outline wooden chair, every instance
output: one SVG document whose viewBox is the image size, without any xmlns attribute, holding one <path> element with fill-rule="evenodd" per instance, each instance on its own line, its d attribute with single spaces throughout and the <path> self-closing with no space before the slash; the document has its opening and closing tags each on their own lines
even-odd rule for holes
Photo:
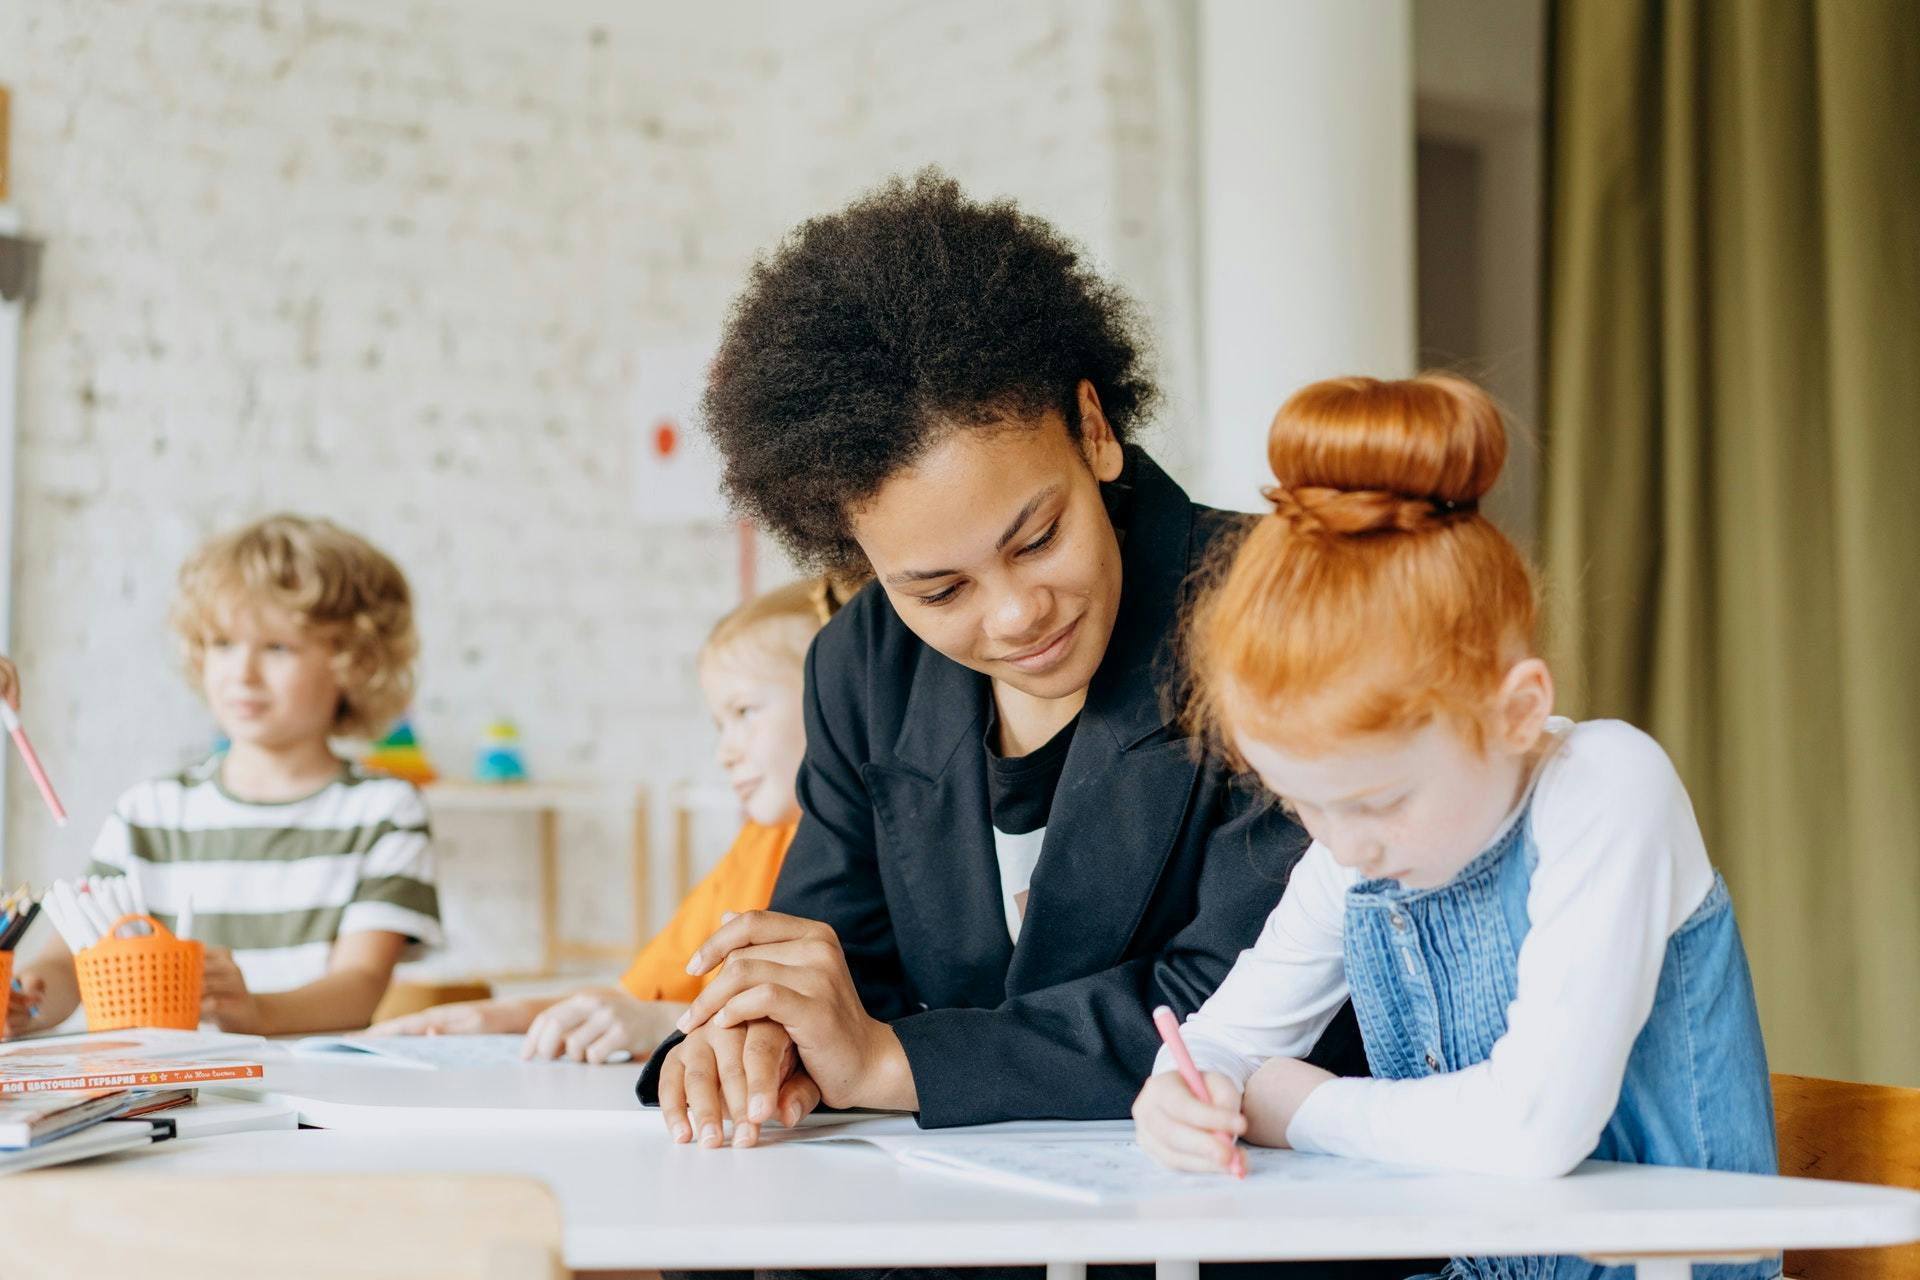
<svg viewBox="0 0 1920 1280">
<path fill-rule="evenodd" d="M 0 1232 L 8 1277 L 115 1275 L 150 1280 L 249 1280 L 266 1274 L 285 1280 L 456 1280 L 557 1280 L 568 1275 L 561 1260 L 561 1213 L 549 1188 L 533 1178 L 504 1175 L 277 1174 L 156 1176 L 125 1171 L 55 1169 L 10 1176 L 0 1197 Z"/>
<path fill-rule="evenodd" d="M 1776 1074 L 1772 1078 L 1781 1174 L 1793 1176 L 1877 1184 L 1920 1189 L 1920 1089 L 1861 1084 L 1837 1080 Z M 1920 1244 L 1880 1249 L 1789 1251 L 1785 1258 L 1785 1274 L 1795 1280 L 1903 1280 L 1920 1275 Z"/>
<path fill-rule="evenodd" d="M 723 818 L 730 832 L 737 827 L 740 813 L 739 802 L 732 792 L 724 787 L 682 781 L 674 784 L 668 791 L 667 798 L 673 834 L 672 888 L 675 908 L 686 899 L 695 881 L 695 830 L 702 816 Z"/>
<path fill-rule="evenodd" d="M 483 981 L 452 981 L 436 982 L 396 980 L 390 984 L 387 992 L 377 1007 L 372 1020 L 376 1022 L 417 1012 L 442 1004 L 490 999 L 493 994 L 491 985 Z"/>
</svg>

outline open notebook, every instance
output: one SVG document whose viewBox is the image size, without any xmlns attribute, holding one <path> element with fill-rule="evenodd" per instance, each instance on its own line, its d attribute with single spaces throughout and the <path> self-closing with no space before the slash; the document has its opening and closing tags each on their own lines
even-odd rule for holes
<svg viewBox="0 0 1920 1280">
<path fill-rule="evenodd" d="M 1158 1164 L 1133 1142 L 1131 1121 L 1072 1124 L 1040 1123 L 982 1126 L 976 1129 L 906 1133 L 897 1124 L 855 1123 L 794 1134 L 790 1140 L 818 1144 L 858 1143 L 882 1150 L 907 1167 L 1010 1189 L 1093 1204 L 1144 1200 L 1230 1191 L 1239 1186 L 1393 1180 L 1428 1176 L 1430 1171 L 1292 1151 L 1244 1147 L 1249 1176 L 1244 1184 L 1220 1175 L 1198 1175 L 1172 1171 Z"/>
<path fill-rule="evenodd" d="M 480 1034 L 468 1035 L 398 1036 L 336 1035 L 307 1037 L 292 1043 L 288 1049 L 297 1056 L 341 1060 L 377 1060 L 394 1065 L 422 1069 L 524 1066 L 521 1050 L 525 1037 L 520 1034 Z M 609 1062 L 626 1062 L 630 1057 L 623 1052 L 610 1057 Z"/>
</svg>

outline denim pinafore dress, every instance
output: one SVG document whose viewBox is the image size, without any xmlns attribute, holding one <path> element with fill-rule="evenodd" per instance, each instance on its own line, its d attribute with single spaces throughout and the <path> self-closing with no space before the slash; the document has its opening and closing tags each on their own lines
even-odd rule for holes
<svg viewBox="0 0 1920 1280">
<path fill-rule="evenodd" d="M 1348 890 L 1345 914 L 1345 967 L 1372 1074 L 1380 1079 L 1411 1079 L 1458 1070 L 1484 1061 L 1506 1028 L 1507 1008 L 1515 996 L 1517 957 L 1530 928 L 1527 898 L 1538 857 L 1529 802 L 1509 829 L 1445 886 L 1410 890 L 1389 879 L 1364 881 Z M 1593 1159 L 1770 1174 L 1777 1165 L 1770 1082 L 1749 970 L 1724 882 L 1716 874 L 1713 889 L 1668 941 L 1652 1010 L 1632 1048 L 1618 1104 L 1591 1155 Z M 1625 1280 L 1631 1269 L 1603 1267 L 1576 1257 L 1454 1258 L 1443 1274 L 1449 1280 Z M 1781 1273 L 1777 1256 L 1770 1262 L 1696 1267 L 1695 1280 L 1770 1280 Z"/>
</svg>

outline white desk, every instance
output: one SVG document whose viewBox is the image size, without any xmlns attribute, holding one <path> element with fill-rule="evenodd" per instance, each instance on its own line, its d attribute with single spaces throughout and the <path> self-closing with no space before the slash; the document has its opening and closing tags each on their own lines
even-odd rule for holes
<svg viewBox="0 0 1920 1280">
<path fill-rule="evenodd" d="M 150 1147 L 113 1158 L 121 1166 L 171 1172 L 328 1171 L 448 1171 L 529 1173 L 551 1185 L 564 1210 L 566 1262 L 575 1269 L 942 1265 L 1193 1260 L 1313 1259 L 1494 1253 L 1715 1254 L 1755 1248 L 1888 1243 L 1920 1238 L 1920 1194 L 1838 1184 L 1623 1166 L 1590 1166 L 1565 1179 L 1533 1183 L 1451 1178 L 1378 1184 L 1238 1189 L 1147 1204 L 1089 1207 L 1006 1192 L 903 1168 L 874 1150 L 795 1145 L 740 1152 L 673 1148 L 662 1135 L 595 1135 L 569 1130 L 532 1142 L 525 1133 L 386 1134 L 308 1131 L 251 1133 Z M 1684 1276 L 1684 1261 L 1642 1262 L 1641 1277 Z"/>
<path fill-rule="evenodd" d="M 1382 1182 L 1254 1187 L 1221 1183 L 1217 1191 L 1145 1203 L 1083 1207 L 903 1168 L 875 1149 L 777 1142 L 758 1151 L 707 1151 L 670 1144 L 656 1115 L 613 1106 L 636 1069 L 548 1065 L 474 1072 L 274 1063 L 258 1092 L 296 1101 L 305 1116 L 336 1118 L 338 1130 L 252 1133 L 165 1144 L 110 1158 L 120 1166 L 157 1172 L 334 1171 L 493 1171 L 531 1174 L 551 1185 L 564 1211 L 566 1260 L 575 1269 L 813 1267 L 1046 1263 L 1063 1276 L 1090 1262 L 1161 1260 L 1162 1276 L 1191 1276 L 1197 1261 L 1561 1253 L 1639 1258 L 1642 1280 L 1671 1280 L 1688 1274 L 1686 1258 L 1782 1248 L 1862 1246 L 1920 1241 L 1920 1193 L 1845 1184 L 1594 1163 L 1560 1180 L 1528 1181 L 1446 1176 Z M 562 1104 L 551 1111 L 532 1104 L 547 1097 Z"/>
<path fill-rule="evenodd" d="M 658 1114 L 641 1110 L 633 1092 L 641 1070 L 639 1065 L 593 1066 L 569 1062 L 530 1063 L 523 1066 L 432 1071 L 368 1062 L 347 1062 L 291 1056 L 279 1045 L 270 1045 L 254 1056 L 265 1065 L 264 1078 L 213 1086 L 218 1092 L 293 1105 L 302 1124 L 359 1133 L 392 1135 L 425 1131 L 551 1133 L 575 1131 L 633 1134 L 661 1129 Z"/>
</svg>

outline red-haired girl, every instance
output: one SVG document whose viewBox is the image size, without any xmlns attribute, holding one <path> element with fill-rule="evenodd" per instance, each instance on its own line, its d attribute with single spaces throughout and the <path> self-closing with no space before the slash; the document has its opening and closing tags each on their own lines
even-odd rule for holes
<svg viewBox="0 0 1920 1280">
<path fill-rule="evenodd" d="M 1214 746 L 1258 775 L 1314 838 L 1262 933 L 1183 1030 L 1213 1096 L 1193 1098 L 1164 1054 L 1133 1106 L 1140 1144 L 1167 1165 L 1199 1171 L 1225 1167 L 1224 1130 L 1263 1145 L 1488 1173 L 1554 1176 L 1589 1158 L 1755 1172 L 1776 1168 L 1769 1080 L 1748 969 L 1725 886 L 1710 864 L 1684 786 L 1658 743 L 1625 723 L 1553 718 L 1553 679 L 1534 649 L 1534 590 L 1519 553 L 1476 507 L 1498 476 L 1507 448 L 1499 412 L 1483 392 L 1456 377 L 1428 376 L 1393 383 L 1355 377 L 1313 384 L 1282 406 L 1269 433 L 1273 513 L 1252 531 L 1191 621 L 1195 718 Z M 1299 1059 L 1350 994 L 1375 1079 L 1338 1079 Z M 1447 1276 L 1590 1276 L 1603 1268 L 1576 1258 L 1453 1260 Z M 1714 1276 L 1774 1277 L 1778 1260 L 1709 1270 Z"/>
</svg>

